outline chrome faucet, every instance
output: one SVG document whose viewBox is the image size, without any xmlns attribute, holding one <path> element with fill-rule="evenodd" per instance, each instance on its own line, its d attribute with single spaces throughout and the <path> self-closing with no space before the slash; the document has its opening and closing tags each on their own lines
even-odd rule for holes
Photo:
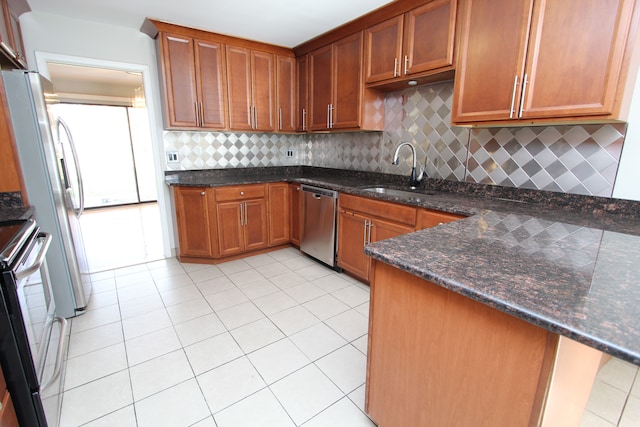
<svg viewBox="0 0 640 427">
<path fill-rule="evenodd" d="M 413 164 L 410 179 L 410 188 L 415 189 L 418 185 L 421 180 L 422 182 L 424 172 L 421 167 L 418 173 L 418 167 L 416 159 L 416 151 L 414 146 L 409 142 L 401 142 L 397 147 L 394 154 L 392 162 L 393 165 L 399 165 L 399 153 L 400 149 L 404 146 L 409 146 L 412 152 Z"/>
</svg>

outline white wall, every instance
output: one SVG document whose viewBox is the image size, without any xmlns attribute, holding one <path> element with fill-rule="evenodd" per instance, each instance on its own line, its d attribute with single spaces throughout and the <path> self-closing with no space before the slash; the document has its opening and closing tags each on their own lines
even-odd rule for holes
<svg viewBox="0 0 640 427">
<path fill-rule="evenodd" d="M 628 123 L 628 127 L 614 187 L 613 196 L 615 198 L 634 200 L 640 201 L 640 75 L 639 73 L 636 83 L 629 112 Z"/>
<path fill-rule="evenodd" d="M 29 12 L 21 16 L 20 20 L 28 64 L 31 69 L 35 69 L 48 76 L 48 70 L 39 70 L 37 64 L 36 51 L 39 57 L 54 57 L 65 58 L 78 64 L 104 66 L 111 63 L 118 64 L 134 64 L 145 69 L 144 73 L 149 77 L 144 82 L 151 82 L 144 87 L 150 114 L 151 132 L 155 147 L 154 158 L 156 166 L 156 179 L 158 186 L 158 201 L 162 215 L 163 237 L 165 244 L 165 255 L 170 256 L 176 245 L 172 234 L 172 217 L 170 205 L 169 189 L 164 183 L 164 170 L 165 166 L 162 136 L 162 117 L 156 58 L 154 41 L 137 29 L 128 28 L 72 19 L 57 15 L 35 12 Z"/>
</svg>

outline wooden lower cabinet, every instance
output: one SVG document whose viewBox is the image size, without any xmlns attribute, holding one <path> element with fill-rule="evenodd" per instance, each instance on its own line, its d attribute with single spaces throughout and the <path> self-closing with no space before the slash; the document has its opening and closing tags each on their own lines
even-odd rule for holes
<svg viewBox="0 0 640 427">
<path fill-rule="evenodd" d="M 197 262 L 215 262 L 219 259 L 242 256 L 242 254 L 284 245 L 290 242 L 291 213 L 290 209 L 291 185 L 287 183 L 273 183 L 217 187 L 174 187 L 174 195 L 180 259 L 184 261 Z"/>
<path fill-rule="evenodd" d="M 300 220 L 302 199 L 301 196 L 301 188 L 300 184 L 293 183 L 289 184 L 290 208 L 290 242 L 294 245 L 298 247 L 300 246 L 301 230 Z"/>
<path fill-rule="evenodd" d="M 258 249 L 266 248 L 268 244 L 267 225 L 267 204 L 264 185 L 246 186 L 228 187 L 216 189 L 216 204 L 219 256 L 228 256 Z"/>
<path fill-rule="evenodd" d="M 349 195 L 341 194 L 340 199 L 340 207 L 338 215 L 338 265 L 350 274 L 366 282 L 370 282 L 371 258 L 364 254 L 364 248 L 366 244 L 394 237 L 421 229 L 427 228 L 460 219 L 465 216 L 426 209 L 418 209 L 414 207 Z"/>
<path fill-rule="evenodd" d="M 376 261 L 371 286 L 371 298 L 366 396 L 366 411 L 380 427 L 407 426 L 537 426 L 542 409 L 544 394 L 550 378 L 558 337 L 550 332 L 383 263 Z"/>
<path fill-rule="evenodd" d="M 216 221 L 215 216 L 216 210 L 214 189 L 201 187 L 174 187 L 174 195 L 179 246 L 179 257 L 211 258 L 217 255 L 217 249 L 214 243 L 217 239 L 216 232 Z"/>
<path fill-rule="evenodd" d="M 290 243 L 290 214 L 291 210 L 290 203 L 290 186 L 286 183 L 268 184 L 268 201 L 269 205 L 268 214 L 269 238 L 269 246 L 274 246 L 286 244 Z"/>
<path fill-rule="evenodd" d="M 340 210 L 339 215 L 339 233 L 338 246 L 339 266 L 351 274 L 367 282 L 369 281 L 371 262 L 371 258 L 364 253 L 364 247 L 366 244 L 394 237 L 414 231 L 414 227 L 383 220 L 381 219 L 374 219 L 361 214 L 345 210 Z"/>
<path fill-rule="evenodd" d="M 0 427 L 19 427 L 19 423 L 17 417 L 10 394 L 6 386 L 6 383 L 3 372 L 0 368 Z"/>
<path fill-rule="evenodd" d="M 427 209 L 419 209 L 417 215 L 417 222 L 416 229 L 418 230 L 433 227 L 464 218 L 464 215 L 455 214 Z"/>
</svg>

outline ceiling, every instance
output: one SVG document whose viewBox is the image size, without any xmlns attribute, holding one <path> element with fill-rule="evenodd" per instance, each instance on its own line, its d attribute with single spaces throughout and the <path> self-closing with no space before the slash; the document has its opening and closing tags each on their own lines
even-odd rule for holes
<svg viewBox="0 0 640 427">
<path fill-rule="evenodd" d="M 55 63 L 49 62 L 48 67 L 49 76 L 61 101 L 79 103 L 93 103 L 109 105 L 131 105 L 136 97 L 143 94 L 135 92 L 142 89 L 143 81 L 141 73 L 107 69 Z"/>
<path fill-rule="evenodd" d="M 181 25 L 287 47 L 294 47 L 327 31 L 391 2 L 386 0 L 179 0 L 37 0 L 27 0 L 33 11 L 62 15 L 67 17 L 139 29 L 146 17 L 152 18 Z"/>
</svg>

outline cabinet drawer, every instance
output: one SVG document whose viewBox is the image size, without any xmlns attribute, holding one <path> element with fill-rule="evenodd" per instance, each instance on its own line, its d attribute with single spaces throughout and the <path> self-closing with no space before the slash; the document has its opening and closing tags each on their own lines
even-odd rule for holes
<svg viewBox="0 0 640 427">
<path fill-rule="evenodd" d="M 216 201 L 223 201 L 240 200 L 258 198 L 264 198 L 266 193 L 264 184 L 257 185 L 236 186 L 216 188 Z"/>
<path fill-rule="evenodd" d="M 438 211 L 434 211 L 429 209 L 418 209 L 417 220 L 417 229 L 421 229 L 433 227 L 438 225 L 443 224 L 464 218 L 466 216 L 457 214 Z"/>
<path fill-rule="evenodd" d="M 345 194 L 341 194 L 339 199 L 340 207 L 344 209 L 359 211 L 371 216 L 388 219 L 398 223 L 415 226 L 416 222 L 416 208 L 414 207 L 354 196 Z"/>
</svg>

